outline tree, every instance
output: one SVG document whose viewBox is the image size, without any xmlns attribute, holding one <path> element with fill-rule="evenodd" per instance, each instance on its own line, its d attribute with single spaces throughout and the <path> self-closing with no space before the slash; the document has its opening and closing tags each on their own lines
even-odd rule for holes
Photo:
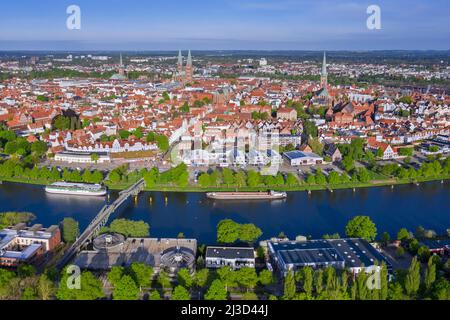
<svg viewBox="0 0 450 320">
<path fill-rule="evenodd" d="M 223 180 L 223 182 L 226 186 L 230 186 L 234 184 L 235 183 L 234 174 L 233 176 L 233 171 L 227 168 L 224 168 L 222 172 Z"/>
<path fill-rule="evenodd" d="M 441 278 L 437 281 L 436 281 L 433 287 L 432 297 L 437 300 L 450 300 L 450 282 L 443 278 Z"/>
<path fill-rule="evenodd" d="M 296 285 L 294 275 L 295 274 L 291 271 L 290 270 L 284 280 L 284 294 L 283 298 L 287 300 L 292 300 L 294 297 L 296 293 Z"/>
<path fill-rule="evenodd" d="M 204 296 L 205 300 L 227 300 L 228 293 L 225 287 L 225 286 L 221 280 L 215 279 L 212 283 L 208 290 Z"/>
<path fill-rule="evenodd" d="M 183 268 L 179 270 L 177 274 L 177 279 L 179 283 L 182 287 L 189 288 L 191 288 L 192 287 L 194 283 L 194 279 L 191 274 L 189 270 L 187 268 Z"/>
<path fill-rule="evenodd" d="M 308 143 L 311 148 L 313 152 L 319 155 L 321 155 L 323 154 L 324 146 L 319 140 L 318 138 L 311 138 L 313 139 L 309 139 Z"/>
<path fill-rule="evenodd" d="M 66 243 L 71 243 L 75 242 L 80 233 L 79 227 L 79 223 L 75 220 L 72 218 L 64 218 L 63 222 L 62 223 L 63 238 Z"/>
<path fill-rule="evenodd" d="M 114 170 L 112 171 L 111 171 L 109 175 L 109 179 L 112 183 L 116 184 L 116 183 L 120 182 L 121 178 L 120 174 L 116 171 Z"/>
<path fill-rule="evenodd" d="M 274 282 L 274 278 L 272 272 L 269 270 L 265 269 L 261 271 L 258 278 L 259 279 L 259 283 L 264 286 L 267 286 L 273 283 Z"/>
<path fill-rule="evenodd" d="M 31 144 L 31 152 L 32 152 L 38 156 L 40 157 L 46 153 L 48 149 L 48 147 L 46 143 L 42 141 L 36 141 Z"/>
<path fill-rule="evenodd" d="M 246 175 L 243 171 L 239 171 L 235 173 L 234 177 L 235 183 L 237 187 L 245 187 L 246 185 Z"/>
<path fill-rule="evenodd" d="M 138 287 L 132 277 L 128 275 L 124 275 L 119 281 L 115 287 L 114 290 L 113 295 L 113 299 L 116 300 L 137 300 L 139 296 L 140 292 Z"/>
<path fill-rule="evenodd" d="M 42 274 L 39 278 L 37 288 L 38 295 L 41 300 L 49 300 L 51 299 L 55 292 L 55 287 L 53 283 L 48 277 L 46 274 Z"/>
<path fill-rule="evenodd" d="M 434 262 L 434 261 L 433 257 L 430 257 L 428 261 L 427 268 L 425 272 L 424 282 L 426 291 L 430 291 L 431 290 L 434 283 L 436 279 L 436 265 Z"/>
<path fill-rule="evenodd" d="M 96 153 L 92 153 L 91 156 L 91 161 L 93 161 L 96 165 L 97 163 L 100 158 L 98 154 Z"/>
<path fill-rule="evenodd" d="M 309 298 L 310 295 L 311 297 L 313 286 L 314 276 L 314 272 L 312 268 L 310 267 L 303 267 L 301 271 L 301 276 L 303 284 L 303 289 Z"/>
<path fill-rule="evenodd" d="M 176 287 L 175 288 L 172 294 L 172 300 L 190 300 L 190 295 L 187 289 L 180 285 Z"/>
<path fill-rule="evenodd" d="M 162 288 L 166 289 L 171 287 L 171 279 L 169 275 L 165 271 L 161 271 L 159 274 L 157 281 L 161 286 Z"/>
<path fill-rule="evenodd" d="M 169 148 L 169 143 L 168 138 L 164 135 L 156 135 L 155 139 L 158 147 L 160 150 L 164 152 L 168 150 Z"/>
<path fill-rule="evenodd" d="M 251 243 L 255 241 L 260 237 L 261 237 L 262 233 L 261 229 L 257 227 L 253 224 L 244 224 L 240 226 L 239 239 L 242 241 Z"/>
<path fill-rule="evenodd" d="M 370 242 L 375 239 L 377 234 L 377 230 L 375 225 L 368 216 L 356 216 L 348 222 L 345 230 L 348 237 L 357 238 L 362 238 Z"/>
<path fill-rule="evenodd" d="M 397 239 L 401 241 L 402 241 L 410 239 L 411 236 L 408 230 L 404 228 L 402 228 L 402 230 L 401 228 L 397 234 Z"/>
<path fill-rule="evenodd" d="M 113 266 L 109 272 L 108 273 L 107 277 L 110 284 L 114 287 L 118 284 L 120 280 L 123 276 L 125 273 L 125 268 L 121 266 Z"/>
<path fill-rule="evenodd" d="M 160 293 L 156 290 L 153 290 L 149 295 L 149 300 L 162 300 Z"/>
<path fill-rule="evenodd" d="M 91 171 L 87 170 L 84 170 L 83 175 L 82 174 L 81 179 L 83 179 L 83 182 L 88 183 L 92 182 L 92 175 Z"/>
<path fill-rule="evenodd" d="M 291 187 L 298 185 L 299 181 L 298 181 L 297 177 L 295 177 L 292 173 L 288 173 L 288 175 L 286 177 L 286 185 L 290 186 Z"/>
<path fill-rule="evenodd" d="M 70 126 L 71 122 L 69 117 L 61 116 L 57 116 L 55 120 L 54 121 L 53 127 L 58 130 L 66 130 L 70 129 Z"/>
<path fill-rule="evenodd" d="M 217 241 L 221 243 L 232 243 L 236 242 L 239 238 L 240 232 L 240 225 L 232 220 L 228 219 L 223 220 L 218 223 L 217 227 Z"/>
<path fill-rule="evenodd" d="M 390 239 L 390 236 L 388 232 L 384 232 L 382 235 L 382 239 L 381 240 L 384 246 L 385 246 L 389 243 Z"/>
<path fill-rule="evenodd" d="M 198 178 L 198 185 L 199 183 L 200 187 L 205 188 L 209 187 L 211 185 L 211 181 L 210 176 L 208 173 L 202 173 Z"/>
<path fill-rule="evenodd" d="M 149 237 L 149 225 L 143 221 L 135 221 L 124 219 L 116 219 L 111 222 L 110 226 L 107 230 L 110 232 L 119 233 L 127 237 Z"/>
<path fill-rule="evenodd" d="M 239 285 L 244 287 L 248 289 L 250 288 L 251 289 L 255 287 L 258 281 L 258 277 L 254 268 L 247 267 L 243 267 L 236 272 L 236 279 Z"/>
<path fill-rule="evenodd" d="M 95 277 L 91 272 L 85 271 L 81 273 L 80 284 L 80 289 L 75 290 L 68 287 L 69 280 L 69 274 L 64 270 L 56 296 L 60 300 L 94 300 L 102 298 L 105 296 L 102 288 L 102 284 L 100 280 Z"/>
<path fill-rule="evenodd" d="M 198 270 L 197 271 L 194 277 L 194 282 L 196 286 L 200 288 L 204 288 L 206 285 L 208 281 L 209 275 L 209 270 L 205 268 L 204 269 Z"/>
<path fill-rule="evenodd" d="M 34 266 L 26 264 L 21 264 L 17 269 L 17 274 L 20 278 L 24 279 L 25 278 L 34 276 L 36 273 L 36 269 Z"/>
<path fill-rule="evenodd" d="M 137 285 L 142 288 L 143 287 L 149 287 L 151 283 L 152 277 L 154 273 L 154 271 L 152 267 L 147 265 L 143 263 L 133 262 L 130 267 L 129 273 Z"/>
<path fill-rule="evenodd" d="M 413 297 L 416 295 L 419 289 L 420 285 L 420 263 L 417 259 L 417 257 L 414 257 L 406 275 L 405 282 L 405 290 L 408 295 L 408 296 Z"/>
<path fill-rule="evenodd" d="M 102 182 L 103 180 L 103 175 L 100 171 L 96 170 L 93 172 L 92 173 L 91 177 L 91 181 L 92 183 L 96 183 L 98 184 Z"/>
<path fill-rule="evenodd" d="M 152 187 L 157 183 L 159 176 L 159 171 L 157 167 L 154 167 L 144 174 L 144 179 L 147 187 Z"/>
</svg>

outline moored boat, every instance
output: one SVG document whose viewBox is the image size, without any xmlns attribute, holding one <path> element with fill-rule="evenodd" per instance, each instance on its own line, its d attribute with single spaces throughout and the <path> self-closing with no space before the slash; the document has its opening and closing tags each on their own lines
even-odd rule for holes
<svg viewBox="0 0 450 320">
<path fill-rule="evenodd" d="M 285 192 L 267 191 L 269 192 L 212 192 L 205 194 L 209 199 L 220 200 L 275 200 L 284 199 L 287 197 L 287 193 Z"/>
<path fill-rule="evenodd" d="M 107 194 L 107 190 L 105 187 L 98 184 L 71 183 L 63 182 L 57 182 L 45 187 L 45 192 L 53 194 L 75 195 L 86 196 L 103 196 Z"/>
</svg>

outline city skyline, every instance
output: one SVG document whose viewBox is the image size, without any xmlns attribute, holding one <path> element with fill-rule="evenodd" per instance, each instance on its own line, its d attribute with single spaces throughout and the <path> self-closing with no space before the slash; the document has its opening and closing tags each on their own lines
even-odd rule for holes
<svg viewBox="0 0 450 320">
<path fill-rule="evenodd" d="M 240 3 L 224 0 L 182 2 L 174 1 L 167 3 L 160 1 L 145 2 L 132 0 L 127 2 L 126 7 L 118 1 L 88 1 L 61 1 L 56 4 L 50 1 L 42 1 L 38 4 L 26 1 L 5 3 L 0 14 L 0 50 L 177 50 L 182 47 L 194 50 L 445 50 L 450 49 L 450 31 L 445 13 L 450 7 L 449 2 L 440 0 L 427 3 L 418 0 L 408 1 L 377 1 L 376 5 L 381 7 L 382 30 L 369 30 L 366 25 L 368 6 L 373 5 L 372 1 L 328 1 L 291 0 L 281 1 L 265 0 Z M 66 29 L 67 7 L 74 4 L 81 8 L 81 30 L 70 30 Z"/>
</svg>

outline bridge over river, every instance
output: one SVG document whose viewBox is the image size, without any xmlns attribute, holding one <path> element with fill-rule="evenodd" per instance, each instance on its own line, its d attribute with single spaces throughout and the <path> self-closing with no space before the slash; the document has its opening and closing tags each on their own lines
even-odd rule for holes
<svg viewBox="0 0 450 320">
<path fill-rule="evenodd" d="M 119 197 L 111 204 L 107 204 L 101 209 L 88 226 L 72 245 L 64 254 L 58 262 L 56 266 L 58 270 L 61 270 L 81 249 L 87 242 L 97 235 L 100 229 L 105 226 L 108 221 L 111 214 L 115 212 L 125 201 L 131 197 L 136 196 L 144 189 L 145 183 L 143 179 L 142 179 L 137 182 L 127 189 L 119 193 Z"/>
</svg>

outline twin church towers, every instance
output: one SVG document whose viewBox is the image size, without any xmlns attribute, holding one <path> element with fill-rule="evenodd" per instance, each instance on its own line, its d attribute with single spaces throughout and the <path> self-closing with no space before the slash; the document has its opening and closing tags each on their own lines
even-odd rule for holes
<svg viewBox="0 0 450 320">
<path fill-rule="evenodd" d="M 175 77 L 175 80 L 184 83 L 191 83 L 193 79 L 193 71 L 192 60 L 191 51 L 189 50 L 187 58 L 186 66 L 184 68 L 183 63 L 183 57 L 180 50 L 178 55 L 177 70 Z"/>
</svg>

